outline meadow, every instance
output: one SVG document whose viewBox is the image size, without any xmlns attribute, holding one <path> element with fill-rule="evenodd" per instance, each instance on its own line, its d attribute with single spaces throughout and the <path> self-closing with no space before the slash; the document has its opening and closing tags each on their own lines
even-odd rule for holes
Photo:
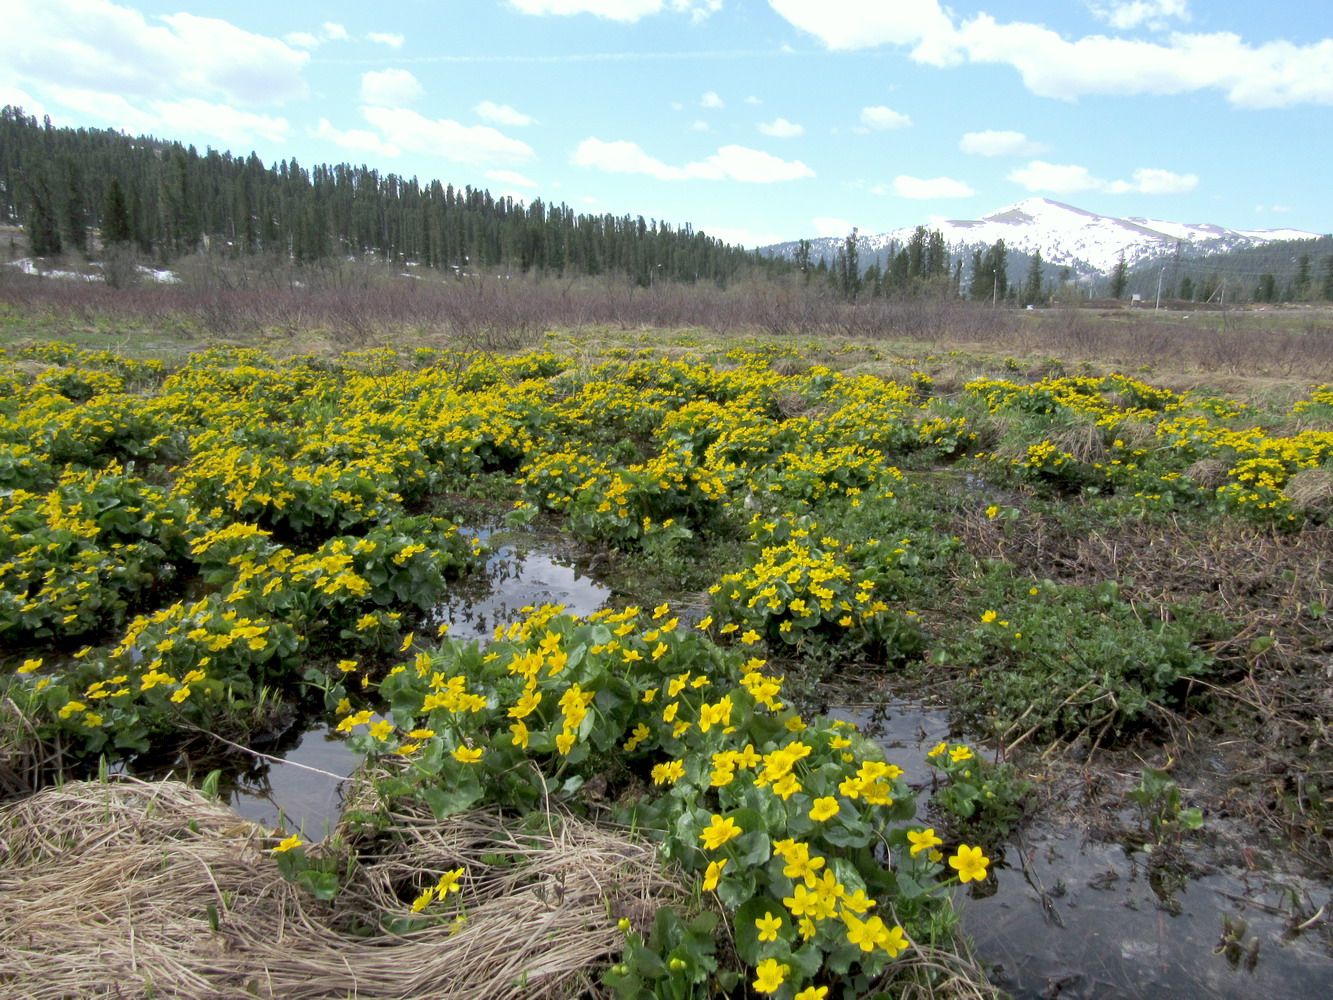
<svg viewBox="0 0 1333 1000">
<path fill-rule="evenodd" d="M 547 287 L 539 300 L 585 311 L 548 329 L 527 290 L 472 289 L 490 321 L 426 295 L 394 302 L 374 283 L 291 294 L 145 288 L 116 297 L 84 286 L 55 294 L 37 282 L 7 287 L 0 366 L 0 645 L 3 655 L 0 785 L 10 795 L 187 751 L 194 761 L 302 720 L 321 719 L 366 760 L 337 831 L 320 844 L 290 829 L 246 833 L 306 918 L 347 924 L 372 941 L 463 940 L 501 878 L 511 898 L 545 882 L 523 862 L 542 828 L 617 830 L 650 850 L 661 879 L 634 905 L 604 903 L 581 966 L 509 982 L 513 995 L 717 996 L 990 995 L 959 930 L 954 893 L 982 890 L 1025 826 L 1062 810 L 1166 872 L 1185 871 L 1200 844 L 1216 861 L 1329 884 L 1329 663 L 1333 653 L 1333 393 L 1328 328 L 1316 314 L 1285 320 L 1256 345 L 1249 315 L 1211 326 L 1078 312 L 1025 316 L 922 303 L 850 308 L 732 290 L 736 323 L 717 320 L 727 296 Z M 430 615 L 504 537 L 542 539 L 612 587 L 612 606 L 583 618 L 543 605 L 497 627 L 490 642 L 454 639 Z M 948 707 L 955 733 L 928 753 L 934 780 L 915 784 L 868 734 L 824 711 L 831 705 L 911 697 Z M 412 855 L 419 824 L 475 830 L 489 820 L 493 844 L 458 854 Z M 1327 949 L 1330 923 L 1314 897 L 1290 900 L 1290 925 Z M 403 852 L 368 905 L 363 871 L 394 849 Z M 217 934 L 234 899 L 192 915 Z M 255 985 L 238 971 L 220 995 Z"/>
</svg>

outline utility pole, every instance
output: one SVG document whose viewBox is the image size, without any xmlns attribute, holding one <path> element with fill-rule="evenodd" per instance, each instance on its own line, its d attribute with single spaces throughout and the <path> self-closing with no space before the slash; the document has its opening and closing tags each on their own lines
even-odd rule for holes
<svg viewBox="0 0 1333 1000">
<path fill-rule="evenodd" d="M 1165 267 L 1163 267 L 1159 273 L 1159 283 L 1158 283 L 1156 300 L 1155 311 L 1156 312 L 1160 309 L 1160 305 L 1163 279 L 1164 277 Z"/>
<path fill-rule="evenodd" d="M 998 300 L 998 267 L 993 270 L 993 298 L 992 307 L 995 308 Z"/>
</svg>

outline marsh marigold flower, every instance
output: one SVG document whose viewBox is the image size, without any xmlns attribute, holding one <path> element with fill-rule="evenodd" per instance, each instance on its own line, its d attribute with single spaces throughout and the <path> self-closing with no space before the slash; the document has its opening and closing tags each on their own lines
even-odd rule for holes
<svg viewBox="0 0 1333 1000">
<path fill-rule="evenodd" d="M 776 959 L 770 958 L 760 962 L 756 970 L 757 976 L 752 985 L 757 992 L 764 993 L 774 993 L 783 983 L 791 967 L 780 963 Z"/>
<path fill-rule="evenodd" d="M 710 826 L 704 829 L 699 836 L 708 850 L 715 850 L 730 840 L 740 836 L 744 832 L 733 818 L 714 814 L 711 819 Z"/>
<path fill-rule="evenodd" d="M 948 860 L 949 865 L 958 871 L 960 882 L 965 883 L 972 880 L 980 881 L 986 877 L 987 869 L 990 859 L 984 856 L 980 846 L 972 847 L 965 845 L 960 845 L 957 853 Z"/>
</svg>

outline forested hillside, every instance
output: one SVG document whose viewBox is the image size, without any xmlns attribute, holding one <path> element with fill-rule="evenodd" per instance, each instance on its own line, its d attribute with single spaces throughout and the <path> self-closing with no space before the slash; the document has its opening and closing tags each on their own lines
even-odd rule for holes
<svg viewBox="0 0 1333 1000">
<path fill-rule="evenodd" d="M 254 153 L 246 157 L 108 130 L 57 128 L 8 105 L 0 110 L 0 221 L 25 225 L 34 253 L 88 252 L 95 231 L 107 242 L 125 242 L 165 263 L 205 247 L 241 254 L 273 253 L 303 262 L 369 255 L 441 268 L 505 267 L 551 274 L 623 273 L 644 286 L 660 279 L 726 282 L 745 269 L 790 270 L 790 263 L 770 260 L 692 230 L 641 217 L 575 214 L 567 205 L 547 205 L 538 199 L 525 206 L 483 190 L 409 178 L 346 163 L 305 168 L 294 159 L 266 166 Z"/>
</svg>

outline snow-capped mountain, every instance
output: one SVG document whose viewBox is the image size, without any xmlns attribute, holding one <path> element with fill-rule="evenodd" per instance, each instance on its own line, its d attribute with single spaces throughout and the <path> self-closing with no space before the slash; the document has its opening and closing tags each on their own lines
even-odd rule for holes
<svg viewBox="0 0 1333 1000">
<path fill-rule="evenodd" d="M 1318 234 L 1293 229 L 1234 230 L 1210 223 L 1188 224 L 1138 217 L 1120 218 L 1104 216 L 1044 198 L 1029 198 L 975 220 L 950 220 L 926 225 L 927 230 L 939 230 L 953 253 L 967 253 L 976 247 L 988 247 L 1002 238 L 1008 249 L 1027 254 L 1041 253 L 1043 260 L 1058 266 L 1068 266 L 1080 273 L 1109 272 L 1123 253 L 1130 266 L 1177 254 L 1193 257 L 1282 240 L 1315 239 Z M 858 245 L 863 265 L 893 245 L 901 246 L 911 239 L 915 227 L 907 227 L 884 234 L 859 236 Z M 832 258 L 844 243 L 841 239 L 811 239 L 811 259 Z M 794 256 L 797 243 L 785 243 L 763 249 L 777 256 Z"/>
</svg>

